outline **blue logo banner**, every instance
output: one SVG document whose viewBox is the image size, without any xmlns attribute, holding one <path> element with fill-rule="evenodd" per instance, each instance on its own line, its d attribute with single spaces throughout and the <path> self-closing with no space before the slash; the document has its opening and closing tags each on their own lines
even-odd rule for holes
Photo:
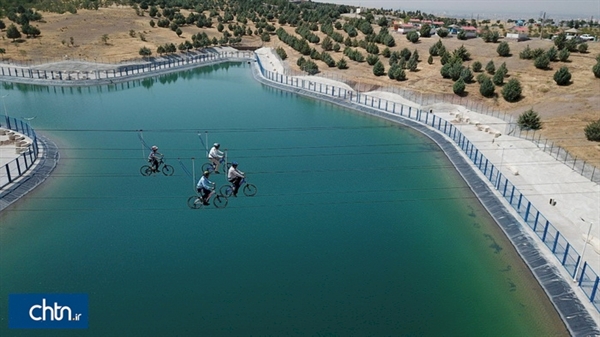
<svg viewBox="0 0 600 337">
<path fill-rule="evenodd" d="M 9 328 L 14 329 L 82 329 L 88 328 L 88 318 L 89 302 L 87 294 L 9 294 Z"/>
</svg>

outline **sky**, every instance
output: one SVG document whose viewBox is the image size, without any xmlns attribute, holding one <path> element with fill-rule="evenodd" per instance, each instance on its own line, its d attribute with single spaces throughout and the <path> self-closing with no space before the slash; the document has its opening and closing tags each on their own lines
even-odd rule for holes
<svg viewBox="0 0 600 337">
<path fill-rule="evenodd" d="M 516 19 L 539 18 L 541 12 L 546 12 L 546 18 L 576 18 L 589 20 L 592 16 L 597 21 L 600 17 L 600 0 L 444 0 L 394 0 L 311 0 L 315 2 L 342 4 L 374 8 L 409 10 L 416 10 L 437 15 L 444 14 L 448 15 L 457 14 L 474 18 L 478 15 L 482 19 L 488 16 L 495 19 L 497 16 Z"/>
</svg>

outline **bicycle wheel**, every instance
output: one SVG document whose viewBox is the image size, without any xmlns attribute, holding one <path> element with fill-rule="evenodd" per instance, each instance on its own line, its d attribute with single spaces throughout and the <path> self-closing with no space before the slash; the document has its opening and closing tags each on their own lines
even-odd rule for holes
<svg viewBox="0 0 600 337">
<path fill-rule="evenodd" d="M 187 203 L 190 208 L 195 209 L 201 208 L 203 206 L 202 201 L 201 201 L 199 196 L 194 195 L 194 196 L 189 197 Z"/>
<path fill-rule="evenodd" d="M 207 171 L 212 173 L 214 169 L 212 163 L 204 163 L 202 166 L 202 172 L 203 172 Z"/>
<path fill-rule="evenodd" d="M 215 207 L 219 208 L 223 208 L 227 206 L 228 202 L 228 201 L 227 197 L 219 195 L 216 195 L 213 199 L 213 203 Z"/>
<path fill-rule="evenodd" d="M 220 189 L 220 194 L 224 196 L 229 197 L 232 195 L 233 191 L 232 192 L 232 187 L 228 185 L 223 185 Z"/>
<path fill-rule="evenodd" d="M 174 172 L 174 170 L 173 166 L 165 164 L 162 169 L 163 174 L 167 176 L 172 176 Z"/>
<path fill-rule="evenodd" d="M 152 174 L 152 170 L 150 166 L 149 165 L 145 165 L 140 168 L 140 173 L 144 176 L 148 176 Z"/>
<path fill-rule="evenodd" d="M 247 196 L 251 196 L 249 197 L 256 195 L 257 191 L 257 189 L 255 185 L 251 184 L 246 184 L 243 189 L 243 193 Z"/>
</svg>

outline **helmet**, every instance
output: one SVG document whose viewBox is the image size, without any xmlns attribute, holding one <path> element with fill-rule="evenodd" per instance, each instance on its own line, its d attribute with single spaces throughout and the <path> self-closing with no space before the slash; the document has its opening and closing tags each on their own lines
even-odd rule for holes
<svg viewBox="0 0 600 337">
<path fill-rule="evenodd" d="M 216 147 L 220 147 L 220 144 L 218 143 L 214 143 L 213 146 Z"/>
<path fill-rule="evenodd" d="M 234 161 L 230 164 L 233 166 L 238 166 L 238 162 Z"/>
<path fill-rule="evenodd" d="M 207 176 L 211 173 L 208 171 L 204 171 L 203 174 L 205 176 Z"/>
<path fill-rule="evenodd" d="M 151 150 L 152 149 L 154 151 L 158 150 L 158 147 L 156 146 L 152 146 Z"/>
</svg>

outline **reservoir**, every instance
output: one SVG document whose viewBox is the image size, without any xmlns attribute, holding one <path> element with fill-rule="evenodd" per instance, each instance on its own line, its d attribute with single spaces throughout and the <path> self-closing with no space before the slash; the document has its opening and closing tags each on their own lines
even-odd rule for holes
<svg viewBox="0 0 600 337">
<path fill-rule="evenodd" d="M 32 127 L 57 142 L 62 158 L 49 180 L 0 215 L 0 312 L 7 313 L 9 293 L 83 293 L 89 295 L 89 328 L 85 330 L 10 330 L 4 313 L 0 327 L 0 336 L 223 336 L 256 335 L 340 336 L 389 335 L 432 336 L 567 336 L 564 325 L 523 261 L 439 148 L 423 135 L 401 126 L 328 104 L 263 86 L 253 79 L 248 64 L 228 63 L 138 81 L 94 87 L 71 88 L 3 84 L 2 93 L 10 116 L 35 117 Z M 206 161 L 205 146 L 218 141 L 258 190 L 257 196 L 230 198 L 226 208 L 189 209 L 186 203 Z M 149 153 L 143 144 L 157 145 L 176 173 L 143 177 L 139 172 Z M 224 174 L 209 177 L 219 186 L 227 183 Z"/>
</svg>

